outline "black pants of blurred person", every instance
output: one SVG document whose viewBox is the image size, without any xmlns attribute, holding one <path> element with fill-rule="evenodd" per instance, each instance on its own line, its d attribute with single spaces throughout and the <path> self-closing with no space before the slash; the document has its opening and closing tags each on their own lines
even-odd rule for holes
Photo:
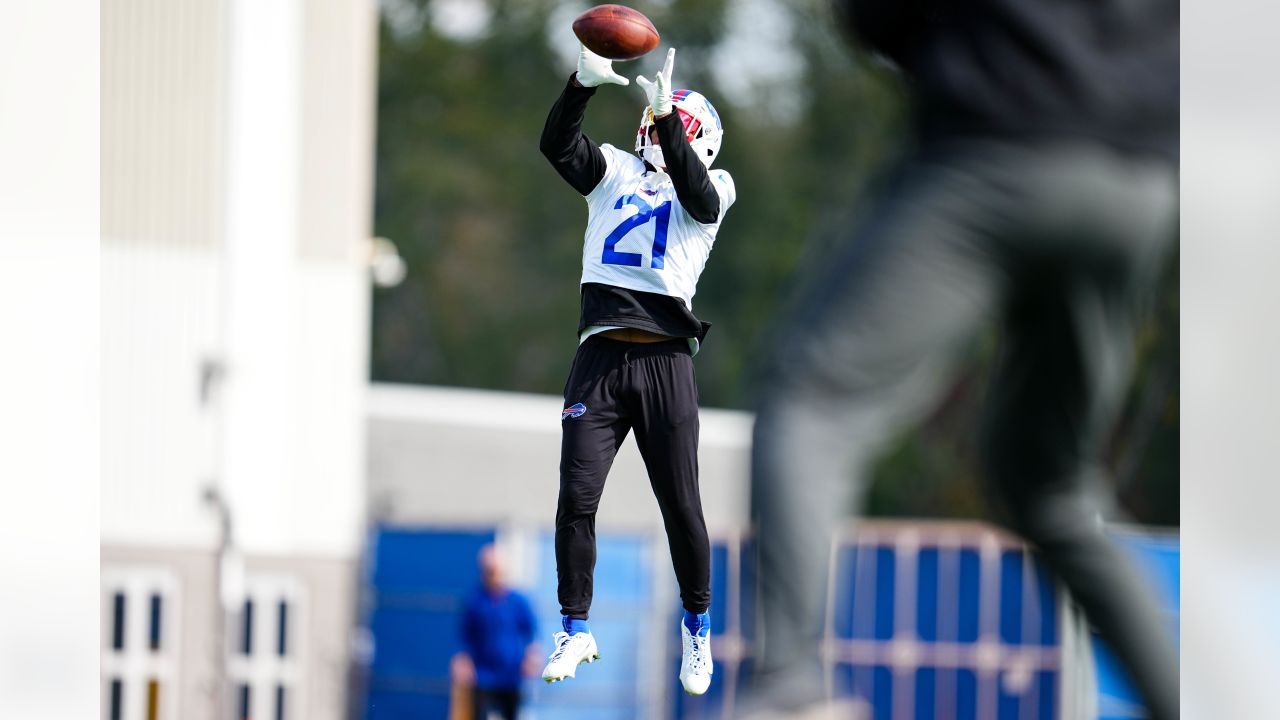
<svg viewBox="0 0 1280 720">
<path fill-rule="evenodd" d="M 496 715 L 503 720 L 516 720 L 521 700 L 521 692 L 519 688 L 503 689 L 489 689 L 475 688 L 473 696 L 474 714 L 475 720 L 490 720 L 491 715 Z"/>
<path fill-rule="evenodd" d="M 1128 157 L 1087 143 L 1038 145 L 982 141 L 934 149 L 901 167 L 859 226 L 843 239 L 819 271 L 804 279 L 801 299 L 788 315 L 758 399 L 752 462 L 752 506 L 758 530 L 763 631 L 757 689 L 780 705 L 810 701 L 821 694 L 820 654 L 830 542 L 834 528 L 860 506 L 867 468 L 880 442 L 931 405 L 940 368 L 955 347 L 995 318 L 1003 325 L 1003 347 L 984 426 L 986 474 L 1014 529 L 1033 543 L 1131 673 L 1156 720 L 1178 717 L 1178 671 L 1166 628 L 1149 593 L 1118 549 L 1103 536 L 1095 459 L 1128 385 L 1135 311 L 1176 231 L 1176 170 L 1165 162 Z"/>
</svg>

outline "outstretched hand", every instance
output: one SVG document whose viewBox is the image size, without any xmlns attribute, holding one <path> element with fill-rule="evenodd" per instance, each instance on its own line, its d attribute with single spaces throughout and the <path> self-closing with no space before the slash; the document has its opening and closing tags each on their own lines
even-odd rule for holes
<svg viewBox="0 0 1280 720">
<path fill-rule="evenodd" d="M 651 81 L 642 76 L 636 77 L 636 82 L 644 91 L 655 116 L 662 117 L 672 112 L 672 97 L 671 80 L 674 64 L 676 49 L 671 47 L 668 52 L 662 70 L 655 74 L 654 79 Z"/>
<path fill-rule="evenodd" d="M 577 77 L 578 83 L 585 87 L 595 87 L 607 83 L 611 83 L 626 86 L 630 81 L 613 70 L 612 61 L 596 54 L 582 45 L 578 62 Z"/>
</svg>

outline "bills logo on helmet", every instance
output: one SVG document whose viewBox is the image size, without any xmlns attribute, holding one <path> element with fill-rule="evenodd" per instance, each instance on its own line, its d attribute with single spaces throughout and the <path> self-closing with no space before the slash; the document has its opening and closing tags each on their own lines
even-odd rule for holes
<svg viewBox="0 0 1280 720">
<path fill-rule="evenodd" d="M 587 409 L 585 405 L 581 403 L 577 403 L 562 410 L 562 419 L 576 418 L 581 416 L 586 413 Z"/>
</svg>

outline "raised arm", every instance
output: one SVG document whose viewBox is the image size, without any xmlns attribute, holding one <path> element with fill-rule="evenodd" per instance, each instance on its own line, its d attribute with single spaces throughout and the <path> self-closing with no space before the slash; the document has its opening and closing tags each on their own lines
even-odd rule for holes
<svg viewBox="0 0 1280 720">
<path fill-rule="evenodd" d="M 666 167 L 681 205 L 693 219 L 702 224 L 713 224 L 719 216 L 720 198 L 710 179 L 707 168 L 690 145 L 682 122 L 674 107 L 672 99 L 671 78 L 674 63 L 675 49 L 670 48 L 664 66 L 652 81 L 642 77 L 637 77 L 637 83 L 645 92 L 653 109 L 658 140 Z"/>
<path fill-rule="evenodd" d="M 606 162 L 599 147 L 581 132 L 586 106 L 600 84 L 611 83 L 626 85 L 629 81 L 613 72 L 610 61 L 596 55 L 583 47 L 580 53 L 578 69 L 571 78 L 549 113 L 540 141 L 540 150 L 556 170 L 576 191 L 585 196 L 593 190 L 605 174 Z"/>
<path fill-rule="evenodd" d="M 678 113 L 672 112 L 664 116 L 655 117 L 655 125 L 666 166 L 666 170 L 670 177 L 680 203 L 694 220 L 703 224 L 712 224 L 718 219 L 720 207 L 720 197 L 712 183 L 707 168 L 690 145 Z"/>
</svg>

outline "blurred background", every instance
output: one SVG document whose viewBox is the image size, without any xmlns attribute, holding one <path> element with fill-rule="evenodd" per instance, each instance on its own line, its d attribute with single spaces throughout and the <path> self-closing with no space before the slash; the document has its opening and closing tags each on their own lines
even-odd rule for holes
<svg viewBox="0 0 1280 720">
<path fill-rule="evenodd" d="M 420 718 L 465 717 L 448 672 L 463 598 L 479 583 L 476 551 L 494 541 L 508 557 L 513 583 L 532 598 L 546 650 L 557 616 L 551 534 L 557 488 L 559 394 L 574 351 L 584 207 L 535 150 L 545 115 L 573 69 L 578 46 L 568 26 L 589 3 L 542 0 L 106 0 L 102 3 L 101 488 L 102 716 L 110 720 Z M 746 478 L 752 369 L 796 270 L 818 257 L 892 159 L 906 150 L 904 92 L 892 70 L 847 48 L 819 0 L 634 1 L 679 52 L 675 83 L 705 92 L 723 116 L 727 136 L 717 164 L 733 172 L 739 195 L 698 289 L 698 314 L 716 325 L 697 361 L 703 407 L 702 494 L 712 540 L 717 674 L 711 695 L 691 700 L 678 692 L 677 599 L 660 521 L 639 456 L 629 441 L 614 467 L 600 512 L 601 543 L 593 626 L 607 657 L 570 684 L 529 688 L 525 718 L 725 718 L 736 689 L 751 665 L 754 611 Z M 1095 710 L 1103 717 L 1142 717 L 1124 683 L 1030 554 L 986 515 L 972 436 L 995 347 L 993 332 L 968 347 L 943 402 L 924 424 L 899 438 L 879 464 L 868 510 L 880 519 L 839 540 L 832 562 L 838 581 L 829 605 L 828 679 L 836 693 L 867 697 L 878 718 L 1058 718 Z M 1176 629 L 1179 543 L 1179 287 L 1175 256 L 1139 335 L 1139 370 L 1107 456 L 1121 499 L 1115 532 L 1157 580 Z M 585 128 L 593 139 L 629 149 L 644 101 L 635 87 L 604 89 L 592 102 Z M 645 59 L 618 66 L 629 77 L 656 69 Z"/>
</svg>

